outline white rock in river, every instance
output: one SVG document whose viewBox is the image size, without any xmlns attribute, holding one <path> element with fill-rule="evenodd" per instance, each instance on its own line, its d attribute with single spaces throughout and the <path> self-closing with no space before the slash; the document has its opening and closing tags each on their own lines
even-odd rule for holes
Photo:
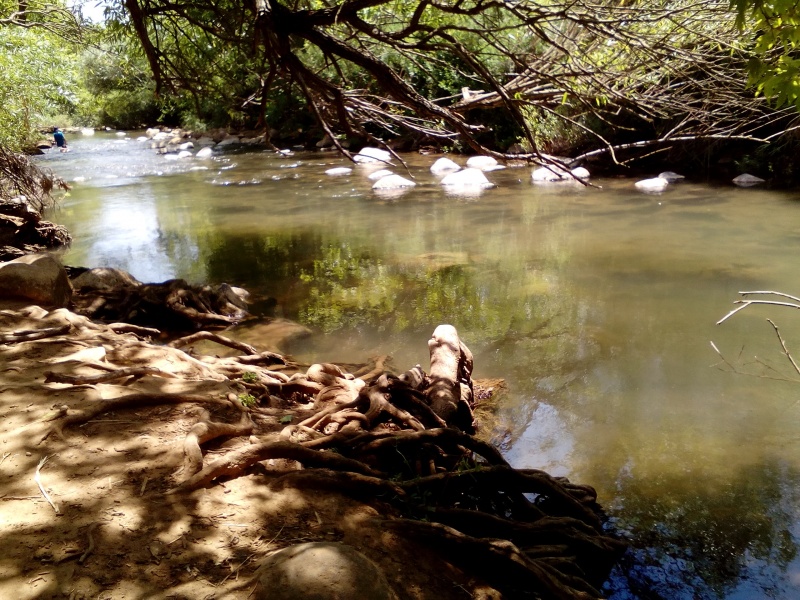
<svg viewBox="0 0 800 600">
<path fill-rule="evenodd" d="M 440 157 L 442 158 L 437 159 L 430 168 L 431 172 L 435 174 L 444 173 L 461 170 L 461 166 L 456 163 L 450 159 L 445 157 Z"/>
<path fill-rule="evenodd" d="M 736 185 L 740 187 L 749 187 L 760 184 L 765 182 L 765 180 L 753 175 L 745 173 L 738 176 L 731 181 Z"/>
<path fill-rule="evenodd" d="M 352 159 L 357 163 L 389 162 L 392 156 L 390 152 L 382 149 L 370 147 L 364 147 Z"/>
<path fill-rule="evenodd" d="M 353 169 L 345 167 L 335 167 L 337 168 L 332 168 L 325 171 L 325 174 L 332 176 L 338 176 L 347 175 L 351 173 Z"/>
<path fill-rule="evenodd" d="M 586 179 L 590 178 L 590 172 L 586 168 L 582 167 L 576 167 L 570 171 L 571 175 L 576 178 L 581 179 Z"/>
<path fill-rule="evenodd" d="M 532 172 L 532 180 L 536 182 L 574 181 L 574 179 L 588 179 L 590 175 L 589 171 L 583 167 L 579 167 L 569 170 L 559 165 L 553 165 L 543 166 L 536 169 Z"/>
<path fill-rule="evenodd" d="M 381 169 L 371 173 L 366 177 L 372 181 L 376 181 L 393 174 L 392 171 L 385 169 Z"/>
<path fill-rule="evenodd" d="M 192 156 L 192 153 L 188 150 L 182 150 L 176 155 L 180 159 L 187 158 Z"/>
<path fill-rule="evenodd" d="M 544 166 L 534 169 L 532 173 L 532 180 L 535 182 L 544 182 L 561 181 L 567 173 L 566 169 L 557 165 L 547 165 L 549 166 Z"/>
<path fill-rule="evenodd" d="M 372 186 L 372 190 L 382 190 L 403 188 L 416 186 L 416 183 L 401 176 L 395 174 L 391 174 L 381 178 Z"/>
<path fill-rule="evenodd" d="M 480 155 L 478 156 L 473 156 L 469 158 L 466 164 L 467 168 L 476 168 L 481 170 L 485 170 L 497 166 L 497 160 L 489 156 Z"/>
<path fill-rule="evenodd" d="M 209 158 L 213 155 L 213 151 L 211 147 L 203 147 L 197 152 L 195 156 L 198 158 Z"/>
<path fill-rule="evenodd" d="M 669 184 L 684 178 L 684 176 L 678 174 L 670 171 L 663 172 L 657 177 L 639 181 L 634 184 L 637 189 L 644 192 L 662 192 L 667 188 Z"/>
<path fill-rule="evenodd" d="M 493 187 L 484 174 L 480 169 L 472 168 L 468 168 L 447 175 L 440 181 L 441 185 L 451 188 L 486 188 Z"/>
</svg>

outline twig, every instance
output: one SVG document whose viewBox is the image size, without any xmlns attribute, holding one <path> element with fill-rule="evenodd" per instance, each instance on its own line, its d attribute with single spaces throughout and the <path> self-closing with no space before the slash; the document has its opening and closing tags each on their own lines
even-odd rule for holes
<svg viewBox="0 0 800 600">
<path fill-rule="evenodd" d="M 88 537 L 88 546 L 85 552 L 81 556 L 78 560 L 78 564 L 82 564 L 95 548 L 95 544 L 93 536 L 93 530 L 98 527 L 98 523 L 94 523 L 89 526 L 87 533 Z"/>
<path fill-rule="evenodd" d="M 767 321 L 771 324 L 774 329 L 779 341 L 786 356 L 792 365 L 796 373 L 800 374 L 800 368 L 788 350 L 784 340 L 781 335 L 779 330 L 776 324 L 772 320 L 768 318 Z"/>
<path fill-rule="evenodd" d="M 782 306 L 800 309 L 800 305 L 787 302 L 783 302 L 766 300 L 740 300 L 735 302 L 735 304 L 742 304 L 717 322 L 718 325 L 722 323 L 738 312 L 753 304 Z"/>
<path fill-rule="evenodd" d="M 740 291 L 739 294 L 743 296 L 760 294 L 758 295 L 774 295 L 787 298 L 795 301 L 800 303 L 800 297 L 793 296 L 782 292 L 772 291 Z"/>
<path fill-rule="evenodd" d="M 44 497 L 51 506 L 55 512 L 55 514 L 60 516 L 62 514 L 58 506 L 52 500 L 43 486 L 40 479 L 40 472 L 41 468 L 45 465 L 49 457 L 50 456 L 46 456 L 40 460 L 36 469 L 34 479 L 37 484 L 40 491 Z"/>
</svg>

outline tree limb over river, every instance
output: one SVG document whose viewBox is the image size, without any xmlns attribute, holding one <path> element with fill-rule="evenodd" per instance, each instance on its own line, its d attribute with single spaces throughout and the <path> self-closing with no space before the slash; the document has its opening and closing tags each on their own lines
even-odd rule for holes
<svg viewBox="0 0 800 600">
<path fill-rule="evenodd" d="M 178 3 L 167 0 L 125 0 L 127 15 L 117 14 L 134 28 L 150 64 L 160 92 L 182 90 L 192 95 L 198 105 L 210 94 L 235 94 L 242 108 L 257 107 L 261 127 L 280 116 L 270 104 L 276 96 L 296 92 L 287 102 L 302 101 L 342 152 L 342 137 L 389 140 L 407 133 L 440 145 L 461 142 L 480 152 L 503 156 L 496 148 L 515 140 L 521 142 L 525 159 L 562 149 L 552 138 L 573 136 L 572 146 L 586 153 L 602 151 L 619 164 L 655 142 L 662 147 L 691 140 L 733 139 L 765 142 L 793 125 L 794 109 L 776 110 L 746 87 L 746 68 L 753 51 L 747 36 L 733 27 L 735 17 L 728 2 L 611 3 L 587 1 L 546 3 L 473 0 L 465 2 L 362 0 L 282 3 L 273 0 Z"/>
</svg>

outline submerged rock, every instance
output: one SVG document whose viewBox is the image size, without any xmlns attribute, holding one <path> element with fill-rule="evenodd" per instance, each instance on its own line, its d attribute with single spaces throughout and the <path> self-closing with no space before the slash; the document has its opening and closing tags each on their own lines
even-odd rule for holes
<svg viewBox="0 0 800 600">
<path fill-rule="evenodd" d="M 392 171 L 385 169 L 381 169 L 371 173 L 366 177 L 372 181 L 377 181 L 383 178 L 388 176 L 393 175 Z"/>
<path fill-rule="evenodd" d="M 347 175 L 352 173 L 352 169 L 347 167 L 335 167 L 337 168 L 332 168 L 325 171 L 325 174 L 331 176 L 338 176 Z"/>
</svg>

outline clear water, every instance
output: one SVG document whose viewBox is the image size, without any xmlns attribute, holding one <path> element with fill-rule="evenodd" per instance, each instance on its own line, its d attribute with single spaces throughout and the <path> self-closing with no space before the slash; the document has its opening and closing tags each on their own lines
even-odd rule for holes
<svg viewBox="0 0 800 600">
<path fill-rule="evenodd" d="M 247 288 L 256 296 L 253 312 L 293 319 L 313 328 L 315 335 L 289 349 L 296 357 L 354 363 L 390 353 L 398 370 L 427 362 L 426 340 L 438 323 L 453 323 L 476 356 L 476 376 L 505 378 L 509 390 L 502 401 L 497 441 L 515 466 L 541 468 L 596 487 L 614 526 L 632 540 L 632 548 L 605 590 L 612 599 L 800 598 L 800 384 L 779 379 L 793 372 L 766 317 L 774 319 L 788 345 L 800 359 L 800 310 L 752 306 L 719 327 L 714 323 L 732 308 L 740 290 L 777 290 L 800 295 L 800 198 L 796 193 L 679 183 L 659 196 L 637 193 L 630 180 L 597 180 L 595 189 L 574 185 L 533 186 L 529 168 L 512 168 L 487 174 L 498 187 L 473 195 L 447 195 L 427 169 L 436 157 L 404 156 L 409 166 L 395 171 L 415 178 L 419 186 L 388 198 L 375 195 L 362 165 L 343 178 L 326 176 L 325 169 L 350 164 L 333 154 L 311 153 L 282 158 L 265 151 L 232 151 L 209 160 L 168 161 L 139 142 L 111 135 L 70 140 L 71 153 L 45 155 L 40 162 L 75 184 L 51 218 L 69 227 L 75 241 L 63 259 L 69 265 L 119 267 L 148 282 L 180 277 L 194 282 L 229 283 Z M 710 346 L 712 339 L 735 368 L 762 376 L 732 373 Z M 258 326 L 249 326 L 250 341 L 257 342 Z"/>
</svg>

